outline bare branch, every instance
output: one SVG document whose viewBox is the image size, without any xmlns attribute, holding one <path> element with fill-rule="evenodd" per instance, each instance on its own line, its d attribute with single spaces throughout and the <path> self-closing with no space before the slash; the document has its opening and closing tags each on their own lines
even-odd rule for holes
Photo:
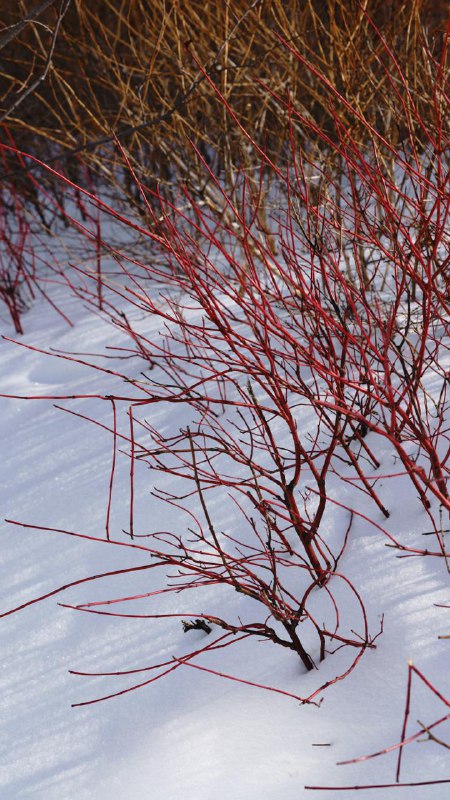
<svg viewBox="0 0 450 800">
<path fill-rule="evenodd" d="M 44 1 L 37 6 L 19 22 L 7 28 L 0 36 L 0 51 L 8 44 L 20 35 L 21 32 L 25 29 L 28 24 L 38 18 L 45 10 L 53 5 L 57 0 L 42 0 Z"/>
<path fill-rule="evenodd" d="M 62 21 L 69 7 L 71 0 L 66 0 L 66 3 L 62 2 L 59 10 L 56 24 L 53 33 L 50 48 L 42 74 L 36 79 L 25 89 L 20 93 L 16 99 L 0 116 L 0 124 L 9 117 L 12 112 L 20 106 L 27 97 L 29 97 L 46 78 L 50 69 L 58 35 Z"/>
</svg>

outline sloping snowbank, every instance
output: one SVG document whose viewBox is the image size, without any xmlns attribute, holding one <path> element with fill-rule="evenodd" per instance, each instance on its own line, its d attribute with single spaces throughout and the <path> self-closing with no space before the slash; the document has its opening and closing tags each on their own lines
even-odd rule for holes
<svg viewBox="0 0 450 800">
<path fill-rule="evenodd" d="M 72 709 L 69 705 L 130 686 L 130 678 L 81 678 L 68 675 L 68 668 L 94 672 L 139 668 L 166 660 L 202 641 L 203 632 L 183 633 L 179 620 L 117 619 L 82 613 L 59 607 L 56 602 L 77 603 L 148 591 L 160 585 L 153 573 L 118 576 L 79 586 L 2 619 L 2 761 L 0 769 L 1 797 L 10 800 L 36 798 L 50 800 L 141 800 L 152 797 L 156 800 L 264 800 L 349 797 L 354 793 L 304 789 L 305 785 L 337 787 L 394 782 L 396 753 L 349 766 L 336 766 L 336 762 L 376 751 L 400 740 L 409 658 L 444 695 L 448 697 L 448 642 L 437 637 L 450 631 L 450 612 L 433 604 L 449 602 L 447 573 L 442 559 L 398 558 L 383 536 L 360 518 L 355 520 L 342 568 L 363 593 L 373 634 L 384 613 L 384 632 L 350 677 L 325 692 L 321 707 L 301 706 L 292 699 L 186 668 L 136 692 L 95 705 Z M 0 431 L 2 451 L 0 517 L 104 538 L 106 503 L 112 456 L 111 437 L 106 431 L 54 408 L 50 400 L 1 400 Z M 7 610 L 55 588 L 87 576 L 146 563 L 145 556 L 117 547 L 2 523 L 2 556 L 1 611 Z M 113 377 L 1 341 L 1 393 L 28 396 L 120 393 L 120 384 Z M 203 663 L 228 673 L 304 695 L 345 668 L 345 655 L 328 657 L 317 672 L 305 676 L 293 655 L 269 644 L 247 642 Z M 25 317 L 26 334 L 22 341 L 39 348 L 102 354 L 107 346 L 122 344 L 118 332 L 60 289 L 55 289 L 56 302 L 76 324 L 71 329 L 45 303 L 37 302 Z M 427 519 L 407 480 L 400 478 L 383 486 L 383 497 L 392 514 L 385 527 L 402 540 L 428 530 Z M 402 781 L 409 782 L 450 778 L 448 751 L 434 742 L 411 743 L 403 753 Z M 136 474 L 137 522 L 141 530 L 174 529 L 184 522 L 176 511 L 150 497 L 153 476 L 144 468 Z M 123 540 L 128 518 L 128 457 L 119 454 L 114 490 L 111 528 L 113 536 Z M 414 679 L 409 732 L 444 715 L 448 709 L 421 683 Z M 360 800 L 373 797 L 442 800 L 448 796 L 448 786 L 444 784 L 419 788 L 362 790 L 355 795 Z M 205 604 L 227 603 L 239 613 L 241 598 L 224 598 L 209 588 L 200 608 L 176 607 L 176 599 L 153 598 L 151 613 L 208 612 Z M 111 405 L 95 399 L 62 401 L 58 404 L 111 426 Z M 155 426 L 179 424 L 175 412 L 167 417 L 159 406 L 151 406 L 145 417 Z M 343 511 L 337 507 L 327 517 L 328 528 L 344 527 Z M 395 467 L 391 452 L 376 452 L 385 473 Z M 216 508 L 215 512 L 230 521 L 230 509 Z M 342 484 L 330 485 L 344 503 Z M 147 335 L 158 336 L 158 328 L 149 321 Z M 445 741 L 448 723 L 434 732 Z M 91 359 L 107 367 L 111 364 L 100 356 Z M 361 495 L 355 504 L 362 512 L 365 498 Z M 2 322 L 2 332 L 12 336 L 8 323 Z"/>
</svg>

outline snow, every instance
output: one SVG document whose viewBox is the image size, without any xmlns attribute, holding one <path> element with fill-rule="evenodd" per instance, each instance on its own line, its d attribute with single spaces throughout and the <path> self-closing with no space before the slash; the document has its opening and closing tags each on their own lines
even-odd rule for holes
<svg viewBox="0 0 450 800">
<path fill-rule="evenodd" d="M 199 630 L 184 634 L 179 619 L 122 619 L 78 612 L 58 605 L 83 603 L 151 591 L 161 585 L 152 569 L 78 585 L 2 619 L 1 730 L 3 756 L 0 771 L 0 797 L 5 800 L 141 800 L 152 797 L 156 800 L 296 800 L 354 796 L 352 791 L 307 790 L 305 786 L 349 786 L 395 782 L 396 752 L 346 767 L 336 763 L 380 750 L 401 740 L 409 658 L 444 696 L 448 697 L 448 640 L 437 639 L 450 631 L 450 610 L 434 605 L 449 603 L 448 575 L 442 558 L 398 558 L 382 532 L 357 515 L 340 569 L 355 582 L 364 599 L 372 635 L 377 632 L 384 614 L 384 632 L 348 678 L 325 690 L 320 708 L 185 666 L 149 686 L 100 703 L 72 709 L 71 704 L 102 696 L 148 678 L 149 672 L 135 676 L 90 678 L 70 675 L 68 669 L 105 672 L 149 666 L 203 644 L 205 634 Z M 105 538 L 105 518 L 112 457 L 112 437 L 106 430 L 54 407 L 54 403 L 111 427 L 111 404 L 92 397 L 82 400 L 0 399 L 0 437 L 2 444 L 0 499 L 2 518 Z M 87 575 L 149 563 L 143 552 L 2 522 L 2 575 L 0 608 L 3 612 Z M 119 394 L 124 390 L 117 378 L 82 365 L 33 351 L 5 339 L 0 345 L 1 393 L 26 397 Z M 109 369 L 106 347 L 128 345 L 119 332 L 61 287 L 53 287 L 52 298 L 74 323 L 72 328 L 44 301 L 37 300 L 24 319 L 26 333 L 19 342 L 41 349 L 100 354 L 86 359 Z M 270 644 L 249 640 L 198 662 L 212 668 L 304 696 L 344 669 L 349 657 L 341 652 L 326 659 L 318 671 L 305 675 L 293 654 Z M 430 524 L 407 478 L 384 479 L 383 500 L 392 512 L 389 521 L 377 521 L 402 541 L 417 541 Z M 141 530 L 174 529 L 187 523 L 182 514 L 151 495 L 153 477 L 144 467 L 136 473 L 136 523 Z M 448 750 L 432 741 L 405 746 L 401 781 L 412 782 L 450 778 Z M 212 587 L 202 594 L 201 607 L 182 598 L 160 596 L 132 606 L 148 613 L 214 612 L 224 604 L 238 614 L 244 598 L 226 596 Z M 125 542 L 129 508 L 129 460 L 126 453 L 118 453 L 111 521 L 112 538 Z M 418 730 L 417 720 L 429 725 L 449 709 L 414 675 L 409 734 Z M 356 798 L 442 800 L 448 797 L 448 784 L 359 791 Z M 180 422 L 178 408 L 167 411 L 157 404 L 145 410 L 148 423 L 175 429 Z M 345 511 L 335 504 L 325 520 L 330 531 L 345 529 Z M 345 505 L 352 488 L 337 481 L 330 485 L 330 495 Z M 396 471 L 391 451 L 379 447 L 380 473 Z M 161 322 L 141 319 L 149 337 L 157 337 Z M 234 511 L 215 503 L 214 512 L 232 524 Z M 343 611 L 351 613 L 353 602 L 341 587 Z M 3 334 L 15 338 L 5 315 L 0 321 Z M 444 741 L 450 731 L 448 722 L 434 731 Z M 126 407 L 119 409 L 121 430 L 126 431 Z M 363 514 L 364 495 L 351 502 Z M 136 363 L 126 369 L 142 370 Z"/>
</svg>

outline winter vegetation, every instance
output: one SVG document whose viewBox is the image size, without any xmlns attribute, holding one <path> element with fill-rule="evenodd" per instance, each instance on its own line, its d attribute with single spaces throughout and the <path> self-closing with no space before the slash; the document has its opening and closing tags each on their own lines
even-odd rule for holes
<svg viewBox="0 0 450 800">
<path fill-rule="evenodd" d="M 158 798 L 266 800 L 314 797 L 447 798 L 450 779 L 450 692 L 448 687 L 450 474 L 450 336 L 448 24 L 446 3 L 417 0 L 407 4 L 330 0 L 203 3 L 48 0 L 38 4 L 7 2 L 2 13 L 0 260 L 3 473 L 1 494 L 5 578 L 0 609 L 6 644 L 3 699 L 8 752 L 0 779 L 4 798 Z"/>
</svg>

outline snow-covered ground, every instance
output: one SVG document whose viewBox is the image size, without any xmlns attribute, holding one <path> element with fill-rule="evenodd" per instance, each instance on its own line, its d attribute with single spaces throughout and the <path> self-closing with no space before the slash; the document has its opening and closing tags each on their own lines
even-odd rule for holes
<svg viewBox="0 0 450 800">
<path fill-rule="evenodd" d="M 337 766 L 337 762 L 377 751 L 400 741 L 409 658 L 445 697 L 449 697 L 449 641 L 437 637 L 450 632 L 450 610 L 434 605 L 449 603 L 448 575 L 442 558 L 399 558 L 380 532 L 357 518 L 341 566 L 363 595 L 373 634 L 384 613 L 384 632 L 349 677 L 324 692 L 321 706 L 302 705 L 290 698 L 184 667 L 144 688 L 98 704 L 74 708 L 70 705 L 128 687 L 133 677 L 75 677 L 67 670 L 111 671 L 143 667 L 167 660 L 203 641 L 203 631 L 184 633 L 178 619 L 121 619 L 78 612 L 58 606 L 150 591 L 160 585 L 151 572 L 133 573 L 79 585 L 2 619 L 0 798 L 6 800 L 258 800 L 345 797 L 420 800 L 443 800 L 449 796 L 449 785 L 337 792 L 337 788 L 394 782 L 396 753 L 348 766 Z M 2 612 L 83 577 L 145 563 L 145 553 L 9 524 L 3 518 L 105 538 L 105 517 L 112 453 L 110 433 L 54 407 L 52 400 L 1 399 L 0 404 L 1 477 L 0 486 L 2 579 L 0 587 Z M 29 397 L 121 393 L 122 384 L 112 376 L 3 341 L 0 345 L 0 393 Z M 318 671 L 305 675 L 293 654 L 272 645 L 249 640 L 207 662 L 212 668 L 303 696 L 344 669 L 347 655 L 340 653 L 326 659 Z M 38 348 L 102 354 L 107 346 L 123 344 L 119 332 L 60 287 L 54 290 L 55 301 L 76 324 L 71 328 L 39 299 L 24 318 L 26 333 L 21 341 Z M 406 478 L 384 482 L 383 497 L 392 514 L 384 526 L 403 542 L 429 529 L 429 522 Z M 435 742 L 422 740 L 404 748 L 402 778 L 405 783 L 450 778 L 449 751 Z M 136 473 L 136 510 L 140 530 L 173 529 L 184 523 L 177 511 L 151 497 L 152 475 L 145 468 Z M 449 709 L 414 676 L 409 734 L 445 715 Z M 119 454 L 114 486 L 111 532 L 119 540 L 128 523 L 128 457 Z M 58 404 L 111 426 L 111 404 L 97 399 L 63 400 Z M 145 416 L 154 426 L 177 424 L 176 414 L 152 405 Z M 152 599 L 152 613 L 175 613 L 186 608 L 173 597 Z M 327 516 L 327 526 L 344 526 L 341 508 Z M 210 588 L 199 613 L 223 599 Z M 392 453 L 379 451 L 384 471 L 393 471 Z M 447 722 L 434 731 L 439 738 L 450 740 L 450 726 Z M 149 336 L 158 336 L 158 322 L 146 321 Z M 0 326 L 5 335 L 14 336 L 4 314 Z M 238 610 L 241 597 L 222 600 Z M 91 359 L 107 368 L 112 363 L 98 355 Z M 229 519 L 229 508 L 215 510 Z M 336 787 L 312 791 L 307 786 Z"/>
</svg>

